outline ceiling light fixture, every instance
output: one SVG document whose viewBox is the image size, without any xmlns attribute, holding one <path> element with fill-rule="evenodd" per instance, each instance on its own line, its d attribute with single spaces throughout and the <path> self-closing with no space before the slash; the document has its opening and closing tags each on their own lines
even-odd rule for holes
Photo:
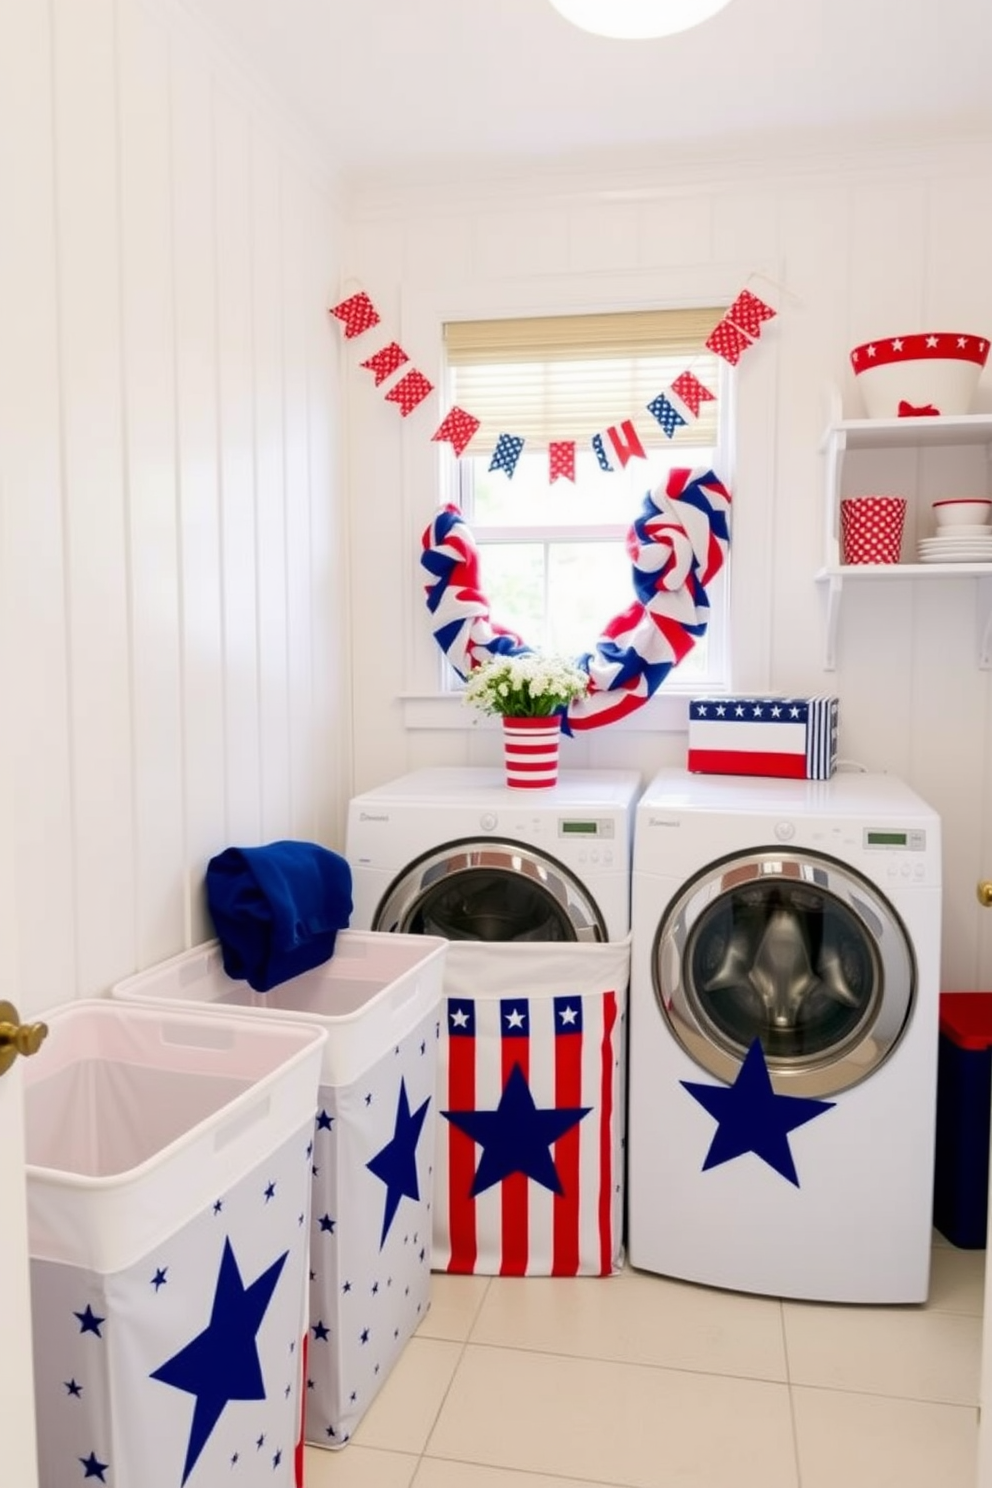
<svg viewBox="0 0 992 1488">
<path fill-rule="evenodd" d="M 549 0 L 553 7 L 566 19 L 582 29 L 605 37 L 625 39 L 645 39 L 662 37 L 687 30 L 705 21 L 726 7 L 730 0 Z"/>
</svg>

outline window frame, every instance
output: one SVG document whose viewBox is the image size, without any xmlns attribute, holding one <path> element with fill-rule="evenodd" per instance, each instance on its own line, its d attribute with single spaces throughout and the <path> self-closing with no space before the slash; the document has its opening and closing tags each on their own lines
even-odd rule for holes
<svg viewBox="0 0 992 1488">
<path fill-rule="evenodd" d="M 437 388 L 444 386 L 444 323 L 459 320 L 675 308 L 731 303 L 745 282 L 754 275 L 781 280 L 781 265 L 749 262 L 673 268 L 515 278 L 404 295 L 400 315 L 403 344 L 418 347 L 418 363 Z M 725 686 L 706 689 L 713 692 L 762 691 L 769 687 L 771 651 L 771 560 L 774 544 L 769 522 L 737 499 L 742 480 L 753 488 L 769 488 L 774 480 L 778 351 L 774 342 L 749 357 L 745 379 L 728 367 L 724 380 L 731 448 L 716 472 L 733 497 L 733 579 L 727 601 L 727 680 Z M 465 707 L 458 692 L 443 684 L 448 664 L 431 634 L 424 598 L 424 574 L 419 562 L 423 533 L 442 504 L 457 503 L 457 465 L 431 437 L 432 430 L 410 418 L 403 427 L 401 530 L 413 561 L 404 567 L 404 610 L 414 618 L 402 640 L 404 689 L 399 698 L 405 728 L 470 732 L 497 726 L 489 718 Z M 687 730 L 689 691 L 665 686 L 641 708 L 610 728 L 623 731 L 680 732 Z M 439 423 L 445 403 L 434 408 Z"/>
</svg>

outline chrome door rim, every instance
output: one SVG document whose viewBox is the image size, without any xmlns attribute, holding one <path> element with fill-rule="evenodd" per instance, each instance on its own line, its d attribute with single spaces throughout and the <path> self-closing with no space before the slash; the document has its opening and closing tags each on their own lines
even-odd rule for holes
<svg viewBox="0 0 992 1488">
<path fill-rule="evenodd" d="M 505 874 L 527 882 L 553 905 L 562 920 L 571 926 L 576 942 L 605 942 L 608 938 L 606 926 L 595 902 L 569 869 L 548 855 L 511 839 L 469 839 L 454 840 L 428 852 L 409 863 L 387 888 L 373 917 L 372 930 L 409 934 L 409 926 L 429 891 L 480 871 Z"/>
<path fill-rule="evenodd" d="M 686 951 L 695 925 L 706 908 L 750 883 L 768 882 L 772 874 L 796 879 L 837 900 L 861 922 L 875 964 L 878 992 L 866 1017 L 838 1047 L 821 1054 L 787 1060 L 770 1056 L 766 1060 L 773 1089 L 782 1094 L 824 1096 L 853 1087 L 876 1072 L 898 1044 L 913 1012 L 916 996 L 916 963 L 909 936 L 899 915 L 872 884 L 851 867 L 824 854 L 771 847 L 728 856 L 709 865 L 683 885 L 662 914 L 650 953 L 654 996 L 676 1039 L 698 1066 L 731 1084 L 748 1052 L 708 1020 L 684 975 Z"/>
</svg>

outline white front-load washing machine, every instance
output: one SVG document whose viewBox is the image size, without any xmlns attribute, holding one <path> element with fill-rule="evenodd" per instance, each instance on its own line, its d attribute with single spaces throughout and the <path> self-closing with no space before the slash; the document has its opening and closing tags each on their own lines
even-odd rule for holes
<svg viewBox="0 0 992 1488">
<path fill-rule="evenodd" d="M 647 786 L 637 809 L 633 871 L 628 1110 L 628 1256 L 635 1268 L 734 1290 L 824 1301 L 907 1304 L 927 1297 L 931 1240 L 941 916 L 941 844 L 939 816 L 900 780 L 884 774 L 841 773 L 824 782 L 697 775 L 666 769 Z"/>
<path fill-rule="evenodd" d="M 536 792 L 508 788 L 500 768 L 441 768 L 418 770 L 352 798 L 349 807 L 345 853 L 353 874 L 352 929 L 439 935 L 446 938 L 500 941 L 613 941 L 627 937 L 630 923 L 630 875 L 634 813 L 642 779 L 635 771 L 563 770 L 556 785 Z"/>
</svg>

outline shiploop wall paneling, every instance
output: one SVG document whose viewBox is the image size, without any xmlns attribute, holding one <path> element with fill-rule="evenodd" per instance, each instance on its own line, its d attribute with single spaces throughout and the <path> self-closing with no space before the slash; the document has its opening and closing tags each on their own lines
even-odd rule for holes
<svg viewBox="0 0 992 1488">
<path fill-rule="evenodd" d="M 339 209 L 333 185 L 293 125 L 263 99 L 172 0 L 54 0 L 47 6 L 5 8 L 0 18 L 0 497 L 5 672 L 2 699 L 12 807 L 5 828 L 16 868 L 17 978 L 25 1015 L 75 995 L 101 993 L 116 979 L 210 935 L 202 879 L 208 856 L 226 846 L 296 835 L 339 846 L 349 765 L 346 536 L 339 481 L 340 357 L 326 311 L 338 276 Z"/>
</svg>

